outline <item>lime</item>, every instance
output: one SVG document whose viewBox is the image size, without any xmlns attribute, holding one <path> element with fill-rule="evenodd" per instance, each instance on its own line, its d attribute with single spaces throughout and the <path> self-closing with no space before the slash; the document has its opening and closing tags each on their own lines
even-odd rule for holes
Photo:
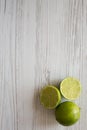
<svg viewBox="0 0 87 130">
<path fill-rule="evenodd" d="M 58 88 L 57 88 L 54 86 L 48 85 L 50 86 L 43 87 L 40 93 L 40 101 L 43 106 L 48 109 L 53 109 L 57 107 L 61 100 L 61 96 L 59 91 Z"/>
<path fill-rule="evenodd" d="M 65 126 L 73 125 L 75 123 L 79 120 L 80 116 L 80 109 L 75 103 L 68 101 L 62 103 L 56 108 L 55 112 L 56 120 L 61 124 Z"/>
<path fill-rule="evenodd" d="M 61 82 L 60 87 L 61 94 L 67 99 L 72 100 L 74 100 L 80 96 L 81 90 L 81 86 L 80 81 L 74 78 L 70 77 L 66 78 Z"/>
</svg>

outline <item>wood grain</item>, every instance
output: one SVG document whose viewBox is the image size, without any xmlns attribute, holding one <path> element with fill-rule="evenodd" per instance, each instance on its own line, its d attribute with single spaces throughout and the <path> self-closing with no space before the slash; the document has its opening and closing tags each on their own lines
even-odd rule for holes
<svg viewBox="0 0 87 130">
<path fill-rule="evenodd" d="M 56 129 L 65 130 L 78 130 L 87 129 L 87 104 L 86 102 L 87 96 L 87 51 L 87 0 L 71 0 L 73 1 L 67 0 L 0 0 L 0 130 L 58 130 Z M 80 98 L 76 100 L 77 104 L 81 107 L 81 117 L 79 122 L 74 125 L 70 127 L 64 127 L 57 123 L 54 115 L 54 111 L 50 111 L 46 110 L 40 105 L 39 98 L 39 92 L 42 87 L 47 84 L 53 84 L 57 86 L 62 79 L 67 76 L 73 76 L 81 80 L 82 86 L 82 93 Z"/>
</svg>

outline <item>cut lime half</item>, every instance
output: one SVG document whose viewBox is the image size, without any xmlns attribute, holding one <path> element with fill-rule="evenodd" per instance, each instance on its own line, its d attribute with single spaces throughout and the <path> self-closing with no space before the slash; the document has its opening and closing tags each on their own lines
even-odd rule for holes
<svg viewBox="0 0 87 130">
<path fill-rule="evenodd" d="M 61 96 L 59 91 L 58 88 L 57 88 L 54 86 L 48 85 L 50 86 L 43 87 L 40 93 L 40 101 L 43 106 L 48 109 L 53 109 L 57 107 L 61 100 Z"/>
<path fill-rule="evenodd" d="M 66 78 L 61 82 L 60 87 L 61 94 L 67 99 L 72 100 L 74 100 L 80 96 L 81 90 L 81 85 L 80 81 L 74 78 L 70 77 Z"/>
</svg>

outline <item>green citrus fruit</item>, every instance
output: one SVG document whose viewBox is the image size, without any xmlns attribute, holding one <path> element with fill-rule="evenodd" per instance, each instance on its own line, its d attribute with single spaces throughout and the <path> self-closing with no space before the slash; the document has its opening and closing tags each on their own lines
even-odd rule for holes
<svg viewBox="0 0 87 130">
<path fill-rule="evenodd" d="M 74 78 L 70 77 L 66 78 L 61 82 L 60 87 L 61 94 L 67 99 L 72 100 L 74 100 L 80 96 L 81 90 L 81 86 L 80 81 Z"/>
<path fill-rule="evenodd" d="M 55 112 L 56 120 L 61 124 L 65 126 L 73 125 L 75 123 L 79 120 L 80 116 L 80 109 L 75 103 L 68 101 L 62 103 L 56 108 Z"/>
<path fill-rule="evenodd" d="M 43 106 L 48 109 L 53 109 L 57 107 L 61 100 L 61 96 L 59 91 L 58 88 L 57 88 L 54 86 L 48 85 L 50 86 L 43 87 L 40 93 L 40 101 Z"/>
</svg>

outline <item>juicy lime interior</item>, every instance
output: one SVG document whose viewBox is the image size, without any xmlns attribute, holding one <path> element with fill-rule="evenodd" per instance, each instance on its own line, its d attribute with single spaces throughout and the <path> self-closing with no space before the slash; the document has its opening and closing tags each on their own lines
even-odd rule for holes
<svg viewBox="0 0 87 130">
<path fill-rule="evenodd" d="M 52 86 L 48 85 L 50 86 L 47 86 L 43 88 L 42 89 L 40 93 L 40 100 L 42 105 L 45 105 L 43 106 L 49 109 L 53 109 L 60 103 L 61 97 L 60 93 L 58 89 L 56 87 Z"/>
<path fill-rule="evenodd" d="M 79 97 L 81 90 L 81 85 L 79 81 L 78 80 L 74 78 L 69 77 L 65 79 L 61 82 L 60 86 L 60 90 L 63 96 L 68 99 L 73 100 L 77 98 L 78 97 Z"/>
<path fill-rule="evenodd" d="M 56 108 L 55 112 L 56 120 L 61 124 L 67 126 L 71 125 L 75 123 L 79 120 L 80 116 L 80 110 L 78 106 L 74 103 L 69 101 L 67 101 L 62 103 Z"/>
</svg>

